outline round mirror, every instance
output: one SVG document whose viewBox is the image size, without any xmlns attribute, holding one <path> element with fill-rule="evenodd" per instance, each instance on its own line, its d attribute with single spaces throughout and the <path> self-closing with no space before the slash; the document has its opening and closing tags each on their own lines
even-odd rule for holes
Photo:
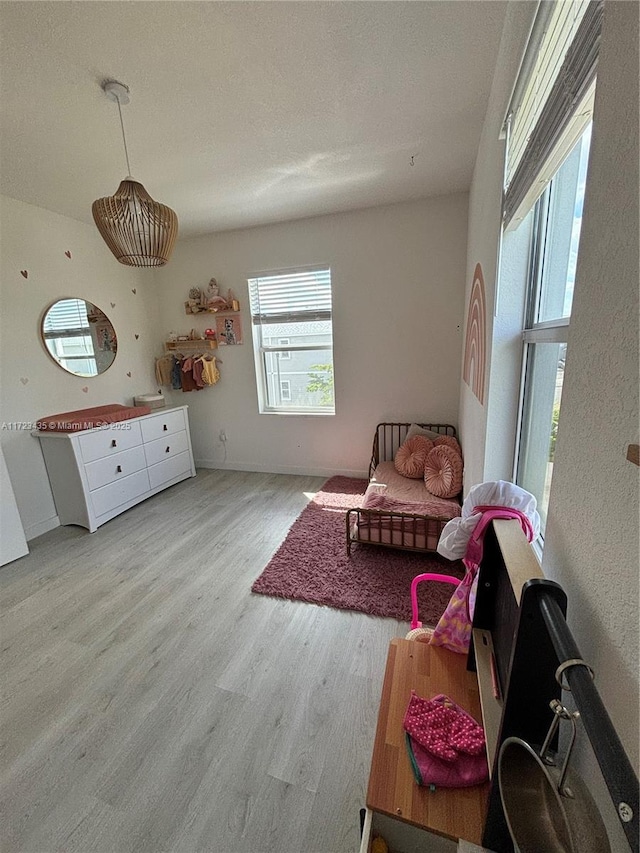
<svg viewBox="0 0 640 853">
<path fill-rule="evenodd" d="M 76 298 L 65 298 L 54 303 L 47 309 L 42 320 L 41 333 L 42 339 L 49 354 L 58 365 L 68 372 L 81 377 L 91 377 L 105 372 L 114 361 L 117 351 L 117 337 L 112 323 L 103 311 L 92 303 Z"/>
</svg>

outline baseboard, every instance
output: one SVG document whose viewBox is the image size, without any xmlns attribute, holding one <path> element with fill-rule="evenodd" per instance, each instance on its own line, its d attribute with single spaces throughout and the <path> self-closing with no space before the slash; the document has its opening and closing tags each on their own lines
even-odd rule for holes
<svg viewBox="0 0 640 853">
<path fill-rule="evenodd" d="M 61 525 L 58 516 L 56 515 L 51 518 L 32 524 L 25 528 L 25 538 L 29 541 Z"/>
<path fill-rule="evenodd" d="M 313 467 L 287 466 L 250 464 L 231 462 L 223 463 L 208 459 L 195 459 L 196 468 L 224 470 L 231 470 L 247 472 L 283 474 L 289 474 L 307 476 L 323 476 L 328 477 L 338 475 L 367 479 L 368 474 L 365 470 Z"/>
</svg>

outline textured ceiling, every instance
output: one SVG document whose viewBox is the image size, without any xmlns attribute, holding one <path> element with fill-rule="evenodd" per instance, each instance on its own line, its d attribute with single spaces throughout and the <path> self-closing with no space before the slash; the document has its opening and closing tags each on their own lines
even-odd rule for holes
<svg viewBox="0 0 640 853">
<path fill-rule="evenodd" d="M 490 88 L 506 4 L 494 0 L 390 2 L 63 2 L 0 2 L 0 189 L 4 194 L 91 223 L 91 201 L 113 193 L 126 172 L 117 108 L 100 90 L 100 81 L 118 78 L 131 88 L 131 103 L 123 108 L 132 172 L 153 197 L 177 210 L 182 236 L 291 219 L 468 189 Z"/>
</svg>

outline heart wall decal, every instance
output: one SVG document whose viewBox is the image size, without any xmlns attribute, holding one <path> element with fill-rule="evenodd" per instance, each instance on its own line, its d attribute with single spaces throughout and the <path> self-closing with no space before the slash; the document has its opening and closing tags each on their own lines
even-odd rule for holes
<svg viewBox="0 0 640 853">
<path fill-rule="evenodd" d="M 116 307 L 116 303 L 112 302 L 110 302 L 110 305 L 112 309 Z"/>
<path fill-rule="evenodd" d="M 128 371 L 126 375 L 127 375 L 127 377 L 131 378 L 132 376 L 132 372 L 130 371 Z"/>
<path fill-rule="evenodd" d="M 69 259 L 71 259 L 72 256 L 70 251 L 68 250 L 66 250 L 64 254 Z"/>
<path fill-rule="evenodd" d="M 137 292 L 137 289 L 136 288 L 132 288 L 132 292 L 135 296 Z"/>
<path fill-rule="evenodd" d="M 88 393 L 89 389 L 88 386 L 83 386 L 81 390 L 85 393 Z"/>
<path fill-rule="evenodd" d="M 30 380 L 26 377 L 20 377 L 20 382 L 24 385 L 26 385 L 29 381 Z"/>
<path fill-rule="evenodd" d="M 138 340 L 140 336 L 138 335 L 140 334 L 135 334 L 134 336 L 136 340 Z"/>
<path fill-rule="evenodd" d="M 28 279 L 28 270 L 25 269 L 20 271 L 21 275 L 26 279 Z"/>
</svg>

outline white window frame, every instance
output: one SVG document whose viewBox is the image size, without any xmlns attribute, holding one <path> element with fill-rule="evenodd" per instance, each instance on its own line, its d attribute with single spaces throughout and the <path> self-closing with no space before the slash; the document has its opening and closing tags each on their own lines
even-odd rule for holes
<svg viewBox="0 0 640 853">
<path fill-rule="evenodd" d="M 249 295 L 252 317 L 252 332 L 259 414 L 299 415 L 319 415 L 326 416 L 335 414 L 335 401 L 333 406 L 309 406 L 269 405 L 268 374 L 266 360 L 269 354 L 274 354 L 279 362 L 281 354 L 286 353 L 289 357 L 296 352 L 327 352 L 330 356 L 330 363 L 334 368 L 333 349 L 333 332 L 331 332 L 331 343 L 314 343 L 306 345 L 287 344 L 286 349 L 279 345 L 271 345 L 263 343 L 262 336 L 263 323 L 270 317 L 277 317 L 282 322 L 296 322 L 327 320 L 332 324 L 332 272 L 329 264 L 324 264 L 264 272 L 252 274 L 248 277 Z M 260 314 L 254 298 L 258 280 L 263 279 L 302 275 L 316 272 L 322 272 L 329 276 L 329 298 L 327 306 L 326 295 L 321 307 L 315 308 L 305 308 L 271 314 Z"/>
<path fill-rule="evenodd" d="M 554 177 L 536 203 L 532 233 L 529 272 L 526 293 L 525 326 L 522 332 L 523 350 L 519 401 L 513 470 L 513 481 L 526 488 L 528 483 L 522 483 L 524 458 L 526 450 L 525 437 L 525 427 L 528 421 L 530 396 L 534 391 L 529 373 L 533 369 L 534 347 L 547 344 L 567 344 L 570 325 L 570 316 L 559 316 L 541 321 L 537 320 L 540 310 L 540 304 L 546 284 L 543 278 L 546 263 L 551 263 L 551 258 L 547 256 L 547 243 L 556 225 L 554 221 L 548 222 L 554 189 Z M 540 540 L 544 543 L 544 529 L 541 529 Z M 581 179 L 578 173 L 578 185 Z"/>
</svg>

